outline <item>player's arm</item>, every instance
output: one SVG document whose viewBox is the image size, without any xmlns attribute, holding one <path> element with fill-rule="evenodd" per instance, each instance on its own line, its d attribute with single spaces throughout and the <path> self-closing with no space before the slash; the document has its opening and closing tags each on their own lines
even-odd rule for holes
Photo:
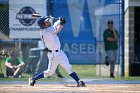
<svg viewBox="0 0 140 93">
<path fill-rule="evenodd" d="M 10 68 L 14 68 L 15 67 L 10 64 L 12 63 L 5 62 L 5 66 Z"/>
<path fill-rule="evenodd" d="M 107 40 L 108 41 L 112 42 L 116 40 L 115 39 L 111 37 L 108 37 Z"/>
<path fill-rule="evenodd" d="M 108 41 L 113 42 L 115 41 L 116 43 L 118 40 L 118 35 L 115 29 L 112 30 L 114 38 L 110 37 L 107 38 Z"/>
<path fill-rule="evenodd" d="M 12 60 L 8 57 L 9 58 L 6 58 L 5 62 L 5 66 L 10 68 L 14 68 L 14 66 L 12 66 L 11 61 Z"/>
<path fill-rule="evenodd" d="M 104 41 L 108 41 L 111 42 L 115 41 L 115 39 L 111 37 L 110 36 L 108 33 L 108 31 L 104 31 Z"/>
<path fill-rule="evenodd" d="M 56 28 L 56 32 L 53 34 L 56 34 L 60 32 L 66 22 L 66 19 L 65 18 L 61 18 L 55 22 L 53 26 Z"/>
<path fill-rule="evenodd" d="M 23 58 L 18 58 L 19 64 L 16 66 L 19 67 L 26 65 L 25 64 L 22 59 Z"/>
<path fill-rule="evenodd" d="M 22 63 L 18 65 L 15 67 L 20 67 L 25 65 L 25 63 Z"/>
<path fill-rule="evenodd" d="M 117 43 L 118 40 L 118 35 L 117 31 L 113 28 L 112 30 L 113 32 L 114 38 Z"/>
<path fill-rule="evenodd" d="M 56 32 L 54 33 L 59 33 L 63 27 L 63 25 L 59 25 Z"/>
</svg>

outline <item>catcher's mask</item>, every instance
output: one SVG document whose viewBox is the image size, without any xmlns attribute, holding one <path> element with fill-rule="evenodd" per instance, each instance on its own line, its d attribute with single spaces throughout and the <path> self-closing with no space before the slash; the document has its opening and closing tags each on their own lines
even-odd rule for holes
<svg viewBox="0 0 140 93">
<path fill-rule="evenodd" d="M 41 17 L 37 19 L 37 23 L 38 25 L 41 29 L 45 29 L 46 27 L 45 22 L 50 22 L 50 19 L 49 18 Z"/>
</svg>

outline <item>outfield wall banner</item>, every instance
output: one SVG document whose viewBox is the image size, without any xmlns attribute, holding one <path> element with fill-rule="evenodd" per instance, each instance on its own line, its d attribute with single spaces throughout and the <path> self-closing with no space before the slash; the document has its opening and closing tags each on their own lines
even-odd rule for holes
<svg viewBox="0 0 140 93">
<path fill-rule="evenodd" d="M 32 38 L 40 38 L 39 29 L 39 28 L 36 24 L 36 18 L 33 18 L 32 15 L 34 13 L 40 13 L 40 14 L 45 16 L 46 14 L 47 9 L 46 4 L 46 0 L 9 0 L 9 27 L 10 37 L 13 38 L 25 38 L 23 39 Z"/>
<path fill-rule="evenodd" d="M 68 56 L 70 63 L 83 64 L 102 64 L 105 62 L 105 58 L 106 54 L 104 50 L 103 32 L 107 27 L 107 21 L 110 19 L 114 21 L 114 25 L 119 34 L 121 34 L 122 30 L 120 29 L 122 28 L 121 21 L 121 0 L 53 0 L 53 16 L 58 17 L 66 17 L 67 21 L 63 29 L 59 34 L 60 40 L 62 44 L 62 48 Z M 120 49 L 120 45 L 119 47 L 118 52 L 118 61 L 115 63 L 119 63 Z M 119 46 L 120 44 L 120 42 L 119 41 Z M 119 39 L 120 40 L 120 36 Z"/>
</svg>

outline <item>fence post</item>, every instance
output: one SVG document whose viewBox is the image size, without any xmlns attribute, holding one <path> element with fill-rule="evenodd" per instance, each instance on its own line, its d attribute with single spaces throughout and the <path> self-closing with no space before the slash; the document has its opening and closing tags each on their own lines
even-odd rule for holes
<svg viewBox="0 0 140 93">
<path fill-rule="evenodd" d="M 124 0 L 120 0 L 122 1 L 121 4 L 122 12 L 121 10 L 121 15 L 122 19 L 121 17 L 122 25 L 122 34 L 121 37 L 122 35 L 121 40 L 122 47 L 121 45 L 122 58 L 120 65 L 121 69 L 121 75 L 123 78 L 124 74 L 124 30 L 125 32 L 124 25 L 124 15 L 125 17 L 124 13 L 125 15 L 124 7 L 124 3 L 125 5 Z"/>
</svg>

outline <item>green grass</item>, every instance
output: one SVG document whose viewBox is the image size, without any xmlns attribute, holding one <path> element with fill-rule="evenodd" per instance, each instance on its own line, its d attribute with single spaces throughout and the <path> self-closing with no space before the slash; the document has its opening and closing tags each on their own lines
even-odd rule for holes
<svg viewBox="0 0 140 93">
<path fill-rule="evenodd" d="M 108 77 L 104 77 L 96 76 L 96 65 L 72 65 L 73 67 L 73 71 L 75 71 L 77 73 L 80 78 L 96 78 L 94 79 L 98 78 L 96 79 L 102 78 L 106 78 L 111 79 Z M 6 81 L 11 80 L 9 81 L 13 80 L 17 80 L 15 81 L 21 80 L 19 81 L 24 80 L 22 81 L 26 80 L 27 81 L 30 76 L 31 78 L 31 75 L 24 73 L 23 74 L 23 78 L 0 78 L 0 82 L 2 80 L 8 80 Z M 113 80 L 140 80 L 140 76 L 136 77 L 117 77 Z M 45 78 L 40 80 L 51 81 L 57 81 L 58 80 L 55 74 L 50 77 L 52 78 L 46 78 L 48 79 Z M 71 78 L 61 66 L 59 66 L 60 71 L 64 77 L 69 78 Z M 4 74 L 6 76 L 5 66 L 4 65 L 4 61 L 0 61 L 1 63 L 1 67 Z"/>
<path fill-rule="evenodd" d="M 78 77 L 85 78 L 91 78 L 95 76 L 96 76 L 96 66 L 94 65 L 72 65 L 73 67 L 73 71 L 74 71 L 80 76 Z M 61 71 L 63 75 L 66 76 L 67 76 L 67 74 L 65 70 L 60 66 L 59 65 L 60 69 L 60 73 Z"/>
<path fill-rule="evenodd" d="M 2 71 L 2 72 L 6 77 L 6 69 L 4 60 L 0 60 L 0 67 Z M 1 71 L 0 70 L 0 72 L 1 72 Z"/>
<path fill-rule="evenodd" d="M 72 65 L 73 67 L 73 71 L 75 71 L 78 75 L 80 78 L 91 78 L 96 76 L 96 66 L 94 65 Z M 24 73 L 23 74 L 23 78 L 1 78 L 0 80 L 28 80 L 29 77 L 31 77 L 31 75 Z M 60 66 L 59 67 L 60 71 L 63 76 L 67 78 L 71 78 L 69 76 L 64 69 Z M 56 81 L 57 79 L 56 74 L 55 74 L 50 77 L 52 78 L 42 79 L 41 80 Z M 4 68 L 2 68 L 5 75 L 5 73 L 4 69 L 5 71 L 5 66 L 1 66 Z"/>
<path fill-rule="evenodd" d="M 115 80 L 140 80 L 140 76 L 131 76 L 129 77 L 116 77 Z"/>
</svg>

